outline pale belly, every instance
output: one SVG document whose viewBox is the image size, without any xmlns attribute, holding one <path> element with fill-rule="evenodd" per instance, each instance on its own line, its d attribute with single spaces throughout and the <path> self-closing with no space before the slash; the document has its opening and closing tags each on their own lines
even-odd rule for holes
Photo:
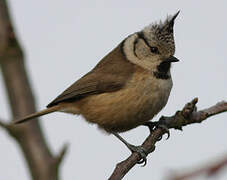
<svg viewBox="0 0 227 180">
<path fill-rule="evenodd" d="M 93 95 L 80 101 L 78 105 L 80 108 L 80 114 L 82 114 L 86 120 L 92 123 L 98 124 L 99 127 L 102 128 L 108 132 L 121 132 L 129 130 L 138 126 L 151 119 L 166 105 L 172 86 L 172 79 L 166 80 L 155 79 L 154 77 L 146 76 L 140 76 L 138 77 L 134 77 L 128 85 L 122 89 L 118 91 L 110 93 L 105 93 L 97 95 Z"/>
</svg>

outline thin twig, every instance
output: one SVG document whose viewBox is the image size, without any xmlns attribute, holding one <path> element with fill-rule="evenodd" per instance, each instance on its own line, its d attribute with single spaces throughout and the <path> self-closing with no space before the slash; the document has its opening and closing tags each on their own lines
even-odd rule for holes
<svg viewBox="0 0 227 180">
<path fill-rule="evenodd" d="M 55 157 L 56 161 L 56 166 L 58 167 L 60 165 L 64 158 L 68 150 L 69 144 L 64 144 L 64 145 L 57 156 Z"/>
<path fill-rule="evenodd" d="M 187 180 L 187 179 L 195 177 L 202 174 L 209 176 L 213 176 L 215 175 L 222 169 L 226 166 L 227 166 L 227 156 L 225 156 L 225 157 L 216 162 L 211 164 L 211 165 L 199 168 L 193 171 L 186 173 L 185 173 L 181 175 L 175 175 L 170 178 L 170 180 Z"/>
<path fill-rule="evenodd" d="M 1 118 L 0 121 L 0 127 L 1 127 L 6 130 L 8 129 L 8 127 L 7 123 L 5 123 Z"/>
<path fill-rule="evenodd" d="M 227 111 L 227 102 L 223 101 L 209 108 L 198 111 L 196 105 L 198 101 L 198 98 L 194 98 L 191 102 L 187 103 L 181 111 L 177 111 L 174 116 L 168 117 L 161 117 L 159 121 L 160 122 L 165 123 L 165 124 L 169 129 L 172 128 L 182 130 L 182 127 L 191 124 L 196 123 L 200 123 L 209 117 Z M 123 178 L 131 168 L 135 166 L 141 159 L 140 155 L 138 153 L 134 152 L 125 160 L 117 164 L 115 169 L 111 176 L 110 176 L 109 180 L 119 180 Z M 155 143 L 160 140 L 160 139 L 165 132 L 164 128 L 159 127 L 154 130 L 147 138 L 142 145 L 143 148 L 146 149 L 148 154 L 154 151 Z"/>
</svg>

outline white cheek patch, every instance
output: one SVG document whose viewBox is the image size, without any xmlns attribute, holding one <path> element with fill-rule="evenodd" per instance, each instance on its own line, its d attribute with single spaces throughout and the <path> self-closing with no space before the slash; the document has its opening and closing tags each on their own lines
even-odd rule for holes
<svg viewBox="0 0 227 180">
<path fill-rule="evenodd" d="M 148 47 L 146 45 L 142 39 L 138 39 L 138 41 L 136 45 L 135 50 L 134 50 L 136 54 L 139 58 L 140 59 L 144 57 L 148 57 L 150 55 L 150 51 Z"/>
<path fill-rule="evenodd" d="M 134 53 L 134 43 L 138 37 L 138 36 L 136 33 L 128 37 L 125 41 L 123 46 L 123 50 L 125 54 L 127 59 L 134 64 L 135 64 L 148 70 L 155 69 L 156 69 L 158 62 L 159 64 L 158 60 L 157 63 L 153 62 L 151 58 L 153 57 L 149 56 L 148 51 L 145 47 L 147 47 L 143 45 L 139 46 L 137 46 L 141 44 L 137 44 L 136 49 L 136 53 Z M 137 42 L 140 43 L 142 42 Z"/>
</svg>

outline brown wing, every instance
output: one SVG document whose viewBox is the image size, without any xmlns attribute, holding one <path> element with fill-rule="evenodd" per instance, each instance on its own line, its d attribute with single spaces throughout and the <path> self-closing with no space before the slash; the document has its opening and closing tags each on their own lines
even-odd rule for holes
<svg viewBox="0 0 227 180">
<path fill-rule="evenodd" d="M 124 86 L 128 79 L 130 79 L 134 71 L 134 65 L 128 61 L 124 55 L 123 51 L 121 49 L 122 43 L 111 52 L 98 63 L 95 68 L 80 79 L 73 84 L 68 88 L 54 100 L 46 107 L 50 107 L 57 104 L 61 102 L 66 102 L 75 101 L 80 99 L 89 95 L 102 93 L 116 91 L 120 89 Z"/>
</svg>

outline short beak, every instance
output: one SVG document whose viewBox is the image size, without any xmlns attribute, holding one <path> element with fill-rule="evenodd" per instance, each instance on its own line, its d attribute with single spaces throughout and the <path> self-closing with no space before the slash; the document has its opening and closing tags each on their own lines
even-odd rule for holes
<svg viewBox="0 0 227 180">
<path fill-rule="evenodd" d="M 164 60 L 164 62 L 171 62 L 169 63 L 174 62 L 178 62 L 180 60 L 176 58 L 177 57 L 171 56 L 170 57 Z"/>
</svg>

